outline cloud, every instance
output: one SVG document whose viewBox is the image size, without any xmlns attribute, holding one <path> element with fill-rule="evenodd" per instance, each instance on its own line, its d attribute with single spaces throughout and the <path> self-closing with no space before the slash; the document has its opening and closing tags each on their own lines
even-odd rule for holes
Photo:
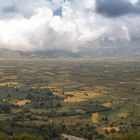
<svg viewBox="0 0 140 140">
<path fill-rule="evenodd" d="M 13 49 L 14 50 L 32 51 L 36 50 L 51 49 L 70 49 L 74 51 L 84 42 L 88 40 L 93 40 L 100 36 L 104 30 L 103 26 L 96 29 L 92 27 L 94 25 L 87 26 L 89 22 L 87 15 L 91 6 L 89 2 L 84 7 L 85 1 L 78 7 L 72 1 L 62 2 L 56 4 L 55 0 L 54 1 L 45 3 L 45 1 L 40 1 L 40 6 L 35 7 L 38 3 L 38 1 L 34 2 L 32 6 L 28 9 L 27 5 L 27 11 L 17 3 L 13 6 L 6 6 L 3 14 L 8 14 L 7 18 L 4 17 L 4 15 L 0 21 L 0 47 Z M 44 3 L 47 4 L 48 5 L 44 5 Z M 10 12 L 10 17 L 9 15 Z"/>
<path fill-rule="evenodd" d="M 127 12 L 120 10 L 120 14 L 107 6 L 116 6 L 117 11 L 120 5 L 124 8 L 127 4 L 133 7 L 138 7 L 139 2 L 135 0 L 129 0 L 129 2 L 125 0 L 116 0 L 118 1 L 110 0 L 101 0 L 97 4 L 97 0 L 56 0 L 21 0 L 23 1 L 15 0 L 14 1 L 8 0 L 4 1 L 0 1 L 0 48 L 6 48 L 14 50 L 31 51 L 43 50 L 58 49 L 68 49 L 76 51 L 83 45 L 88 41 L 93 41 L 98 39 L 102 37 L 107 37 L 114 40 L 119 39 L 124 39 L 130 41 L 131 39 L 140 37 L 140 30 L 139 26 L 140 18 L 137 12 Z M 111 16 L 112 17 L 119 17 L 117 18 L 107 18 Z M 133 13 L 131 16 L 127 13 Z M 121 2 L 125 3 L 124 6 Z M 131 9 L 130 7 L 125 9 Z M 101 16 L 105 14 L 107 16 Z M 120 15 L 125 15 L 123 17 Z"/>
<path fill-rule="evenodd" d="M 96 0 L 96 12 L 103 15 L 110 17 L 116 17 L 121 16 L 127 14 L 140 14 L 140 6 L 137 1 L 119 0 Z M 137 4 L 135 3 L 136 1 L 137 3 Z"/>
<path fill-rule="evenodd" d="M 17 10 L 15 6 L 13 5 L 9 5 L 11 6 L 4 7 L 3 10 L 4 13 L 8 13 L 17 12 Z"/>
</svg>

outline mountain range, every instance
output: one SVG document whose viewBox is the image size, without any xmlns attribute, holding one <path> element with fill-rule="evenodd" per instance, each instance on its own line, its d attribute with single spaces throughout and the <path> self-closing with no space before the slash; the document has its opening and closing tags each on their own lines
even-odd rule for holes
<svg viewBox="0 0 140 140">
<path fill-rule="evenodd" d="M 140 41 L 139 39 L 135 39 L 131 41 L 123 40 L 115 40 L 115 41 L 108 38 L 100 38 L 99 40 L 86 42 L 83 46 L 80 46 L 76 52 L 74 50 L 74 52 L 70 50 L 64 49 L 59 50 L 57 49 L 49 50 L 35 51 L 29 52 L 19 51 L 15 51 L 8 49 L 0 48 L 0 57 L 98 57 L 105 57 L 110 58 L 108 57 L 129 58 L 140 58 Z"/>
</svg>

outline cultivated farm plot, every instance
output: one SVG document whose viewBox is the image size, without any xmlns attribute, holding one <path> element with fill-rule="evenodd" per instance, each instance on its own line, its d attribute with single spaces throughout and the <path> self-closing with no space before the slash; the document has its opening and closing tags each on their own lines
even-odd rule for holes
<svg viewBox="0 0 140 140">
<path fill-rule="evenodd" d="M 101 97 L 105 95 L 101 92 L 101 93 L 94 91 L 77 91 L 75 92 L 64 92 L 66 93 L 64 94 L 69 96 L 65 98 L 64 101 L 65 102 L 78 102 L 87 101 L 91 99 L 96 99 L 97 97 Z"/>
<path fill-rule="evenodd" d="M 31 100 L 27 99 L 25 99 L 23 100 L 18 101 L 14 104 L 18 106 L 23 106 L 31 102 Z"/>
<path fill-rule="evenodd" d="M 91 118 L 93 123 L 96 124 L 98 123 L 99 115 L 99 113 L 92 113 L 92 117 Z"/>
</svg>

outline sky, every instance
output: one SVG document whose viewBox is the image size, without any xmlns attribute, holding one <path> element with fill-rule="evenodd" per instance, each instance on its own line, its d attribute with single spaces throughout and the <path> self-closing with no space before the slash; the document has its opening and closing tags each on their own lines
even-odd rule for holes
<svg viewBox="0 0 140 140">
<path fill-rule="evenodd" d="M 112 41 L 121 40 L 131 41 L 136 38 L 140 38 L 140 0 L 4 0 L 0 0 L 0 48 L 4 48 L 8 49 L 26 51 L 34 51 L 56 49 L 68 49 L 74 51 L 76 51 L 87 42 L 92 41 L 98 40 L 102 37 L 106 37 Z"/>
</svg>

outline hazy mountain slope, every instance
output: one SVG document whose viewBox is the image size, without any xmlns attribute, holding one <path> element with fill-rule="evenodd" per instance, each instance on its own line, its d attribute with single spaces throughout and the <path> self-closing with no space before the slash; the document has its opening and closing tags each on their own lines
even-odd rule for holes
<svg viewBox="0 0 140 140">
<path fill-rule="evenodd" d="M 139 39 L 136 39 L 132 41 L 120 40 L 111 40 L 107 38 L 101 38 L 93 42 L 87 42 L 82 46 L 78 48 L 80 49 L 76 52 L 73 52 L 69 50 L 47 50 L 30 52 L 14 51 L 6 49 L 0 49 L 0 56 L 2 57 L 6 56 L 9 57 L 83 57 L 87 56 L 94 57 L 108 57 L 131 58 L 140 58 L 140 43 Z"/>
</svg>

